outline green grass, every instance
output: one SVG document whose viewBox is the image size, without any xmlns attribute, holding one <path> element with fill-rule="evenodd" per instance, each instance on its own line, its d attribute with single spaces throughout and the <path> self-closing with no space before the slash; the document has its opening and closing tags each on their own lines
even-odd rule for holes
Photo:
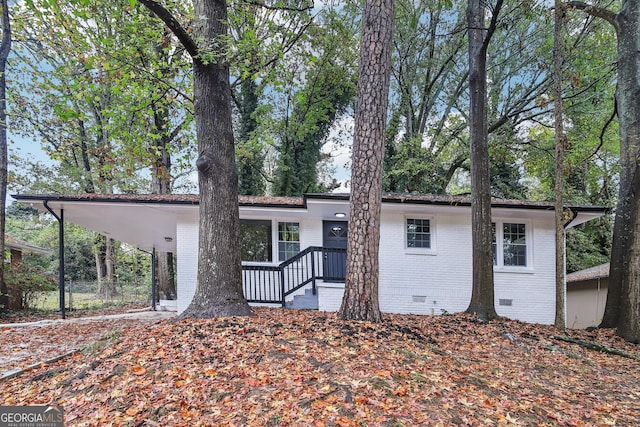
<svg viewBox="0 0 640 427">
<path fill-rule="evenodd" d="M 146 295 L 142 293 L 119 295 L 109 299 L 105 299 L 104 297 L 93 292 L 73 292 L 70 299 L 69 293 L 65 293 L 65 306 L 69 308 L 70 301 L 74 310 L 94 310 L 125 303 L 144 301 Z M 59 309 L 59 291 L 53 291 L 51 292 L 43 292 L 38 295 L 36 300 L 33 305 L 32 309 L 43 311 L 54 311 Z"/>
</svg>

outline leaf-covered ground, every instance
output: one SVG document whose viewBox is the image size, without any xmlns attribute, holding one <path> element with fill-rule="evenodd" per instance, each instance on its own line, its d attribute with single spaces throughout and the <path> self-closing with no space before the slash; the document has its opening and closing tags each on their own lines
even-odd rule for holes
<svg viewBox="0 0 640 427">
<path fill-rule="evenodd" d="M 520 425 L 568 425 L 573 426 L 636 425 L 640 417 L 640 361 L 590 350 L 552 338 L 557 332 L 551 327 L 508 321 L 482 323 L 467 315 L 427 316 L 388 315 L 382 324 L 343 322 L 330 313 L 259 308 L 255 317 L 217 319 L 205 321 L 164 321 L 158 324 L 131 326 L 88 353 L 80 353 L 0 383 L 0 405 L 55 404 L 64 406 L 67 426 L 109 425 L 318 426 Z M 577 337 L 605 344 L 638 355 L 640 348 L 620 340 L 607 331 L 571 331 Z"/>
<path fill-rule="evenodd" d="M 0 324 L 0 377 L 16 369 L 24 369 L 32 365 L 55 358 L 63 354 L 81 349 L 89 350 L 106 337 L 114 337 L 130 327 L 144 323 L 154 322 L 159 318 L 166 317 L 167 313 L 146 311 L 135 313 L 120 313 L 116 316 L 110 316 L 113 312 L 91 312 L 97 316 L 69 318 L 65 320 L 46 318 L 39 320 L 36 314 L 29 315 L 30 321 L 39 323 L 14 323 Z"/>
</svg>

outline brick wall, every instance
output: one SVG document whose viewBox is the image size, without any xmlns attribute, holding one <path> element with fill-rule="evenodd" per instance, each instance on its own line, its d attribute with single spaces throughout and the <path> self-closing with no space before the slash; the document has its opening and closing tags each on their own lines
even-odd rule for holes
<svg viewBox="0 0 640 427">
<path fill-rule="evenodd" d="M 379 296 L 381 311 L 391 313 L 436 314 L 460 312 L 467 309 L 471 296 L 472 278 L 471 247 L 471 216 L 467 212 L 454 212 L 431 214 L 427 211 L 419 214 L 384 213 L 381 232 Z M 531 265 L 523 269 L 496 269 L 494 276 L 496 309 L 499 315 L 524 321 L 550 324 L 554 322 L 555 304 L 555 257 L 553 217 L 528 220 L 525 216 L 509 218 L 512 222 L 527 221 L 531 228 L 527 243 L 532 245 Z M 405 236 L 405 221 L 408 216 L 430 218 L 435 242 L 433 250 L 423 252 L 406 249 Z M 340 306 L 344 288 L 333 284 L 320 284 L 320 309 L 326 311 L 336 311 Z"/>
<path fill-rule="evenodd" d="M 176 243 L 177 247 L 177 282 L 178 286 L 177 299 L 177 310 L 178 314 L 182 313 L 189 305 L 194 295 L 197 281 L 198 238 L 198 220 L 197 215 L 187 215 L 180 217 L 177 223 L 176 235 L 177 239 Z"/>
<path fill-rule="evenodd" d="M 438 314 L 464 311 L 468 306 L 471 295 L 472 272 L 471 255 L 471 220 L 469 208 L 447 208 L 426 206 L 410 214 L 385 211 L 382 218 L 380 257 L 380 306 L 383 312 L 423 314 Z M 530 322 L 553 323 L 555 307 L 555 253 L 553 212 L 536 212 L 530 215 L 525 211 L 503 211 L 493 215 L 506 217 L 511 222 L 527 221 L 529 232 L 526 243 L 531 246 L 530 265 L 523 269 L 495 269 L 495 292 L 496 309 L 499 315 Z M 197 274 L 197 244 L 198 225 L 196 215 L 182 217 L 177 227 L 178 312 L 182 312 L 188 305 L 194 294 Z M 405 220 L 409 218 L 430 218 L 432 231 L 432 250 L 424 251 L 407 249 L 405 239 Z M 285 221 L 299 221 L 301 226 L 301 248 L 322 245 L 322 218 L 304 217 L 287 219 Z M 319 283 L 319 306 L 322 311 L 336 311 L 340 306 L 344 290 L 342 285 L 331 283 Z"/>
</svg>

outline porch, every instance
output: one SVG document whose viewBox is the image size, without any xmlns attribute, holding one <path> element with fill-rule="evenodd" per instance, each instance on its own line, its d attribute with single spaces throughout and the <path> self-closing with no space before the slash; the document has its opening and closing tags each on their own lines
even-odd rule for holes
<svg viewBox="0 0 640 427">
<path fill-rule="evenodd" d="M 283 308 L 287 306 L 287 298 L 305 289 L 308 290 L 307 295 L 317 295 L 317 282 L 344 283 L 346 270 L 346 249 L 311 246 L 276 266 L 252 265 L 243 265 L 242 269 L 244 294 L 247 302 L 255 304 L 280 304 Z"/>
</svg>

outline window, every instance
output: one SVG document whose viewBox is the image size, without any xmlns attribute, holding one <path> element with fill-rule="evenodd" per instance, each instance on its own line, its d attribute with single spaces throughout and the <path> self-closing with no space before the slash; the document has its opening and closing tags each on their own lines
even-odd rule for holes
<svg viewBox="0 0 640 427">
<path fill-rule="evenodd" d="M 505 266 L 516 266 L 527 267 L 527 252 L 526 243 L 525 224 L 511 223 L 503 223 L 503 261 Z"/>
<path fill-rule="evenodd" d="M 299 222 L 280 222 L 278 225 L 278 257 L 280 261 L 284 261 L 299 253 L 300 251 Z"/>
<path fill-rule="evenodd" d="M 499 267 L 528 267 L 527 225 L 524 223 L 498 222 L 492 223 L 493 233 L 493 258 L 494 266 Z"/>
<path fill-rule="evenodd" d="M 417 248 L 432 249 L 431 240 L 432 236 L 431 229 L 431 219 L 418 219 L 406 218 L 406 228 L 407 248 Z"/>
<path fill-rule="evenodd" d="M 272 255 L 272 224 L 270 220 L 250 220 L 240 219 L 240 231 L 241 253 L 243 261 L 258 262 L 271 262 L 273 258 Z"/>
</svg>

